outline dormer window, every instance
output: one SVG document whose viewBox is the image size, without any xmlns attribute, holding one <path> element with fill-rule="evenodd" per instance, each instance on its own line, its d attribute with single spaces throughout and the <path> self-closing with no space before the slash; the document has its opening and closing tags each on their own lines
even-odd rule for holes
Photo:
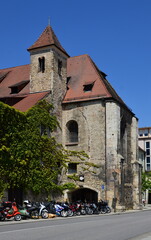
<svg viewBox="0 0 151 240">
<path fill-rule="evenodd" d="M 62 61 L 60 60 L 58 60 L 58 73 L 61 77 L 62 65 Z"/>
<path fill-rule="evenodd" d="M 45 57 L 40 57 L 39 59 L 38 57 L 39 65 L 39 72 L 40 72 L 44 73 L 45 69 Z"/>
<path fill-rule="evenodd" d="M 83 91 L 86 92 L 92 91 L 92 87 L 93 89 L 94 82 L 93 82 L 91 83 L 90 83 L 83 85 Z"/>
<path fill-rule="evenodd" d="M 11 88 L 11 94 L 16 94 L 20 92 L 29 82 L 29 80 L 25 80 L 25 81 L 20 82 L 11 86 L 8 87 Z"/>
<path fill-rule="evenodd" d="M 15 94 L 19 93 L 19 90 L 17 86 L 15 87 L 11 87 L 11 94 Z"/>
<path fill-rule="evenodd" d="M 66 86 L 67 90 L 69 90 L 68 84 L 71 78 L 72 77 L 67 77 Z"/>
<path fill-rule="evenodd" d="M 1 72 L 0 73 L 0 84 L 2 82 L 5 77 L 6 77 L 9 72 L 3 72 L 5 73 Z"/>
</svg>

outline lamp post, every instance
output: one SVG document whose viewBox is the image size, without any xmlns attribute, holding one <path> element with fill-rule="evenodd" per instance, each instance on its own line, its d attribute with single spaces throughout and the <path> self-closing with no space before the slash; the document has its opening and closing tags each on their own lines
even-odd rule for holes
<svg viewBox="0 0 151 240">
<path fill-rule="evenodd" d="M 116 200 L 117 202 L 116 195 L 116 184 L 117 176 L 117 172 L 115 171 L 113 172 L 112 173 L 114 180 L 114 193 L 113 204 L 114 212 L 116 212 Z"/>
</svg>

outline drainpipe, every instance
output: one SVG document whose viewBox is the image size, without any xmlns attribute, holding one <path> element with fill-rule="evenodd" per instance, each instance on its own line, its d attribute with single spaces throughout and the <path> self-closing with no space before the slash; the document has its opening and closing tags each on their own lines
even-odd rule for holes
<svg viewBox="0 0 151 240">
<path fill-rule="evenodd" d="M 104 102 L 105 104 L 105 186 L 106 184 L 105 191 L 105 200 L 107 201 L 108 200 L 107 197 L 107 153 L 106 150 L 107 152 L 107 148 L 106 145 L 107 147 L 106 139 L 107 141 L 106 134 L 107 134 L 106 131 L 107 133 L 106 126 L 106 102 Z"/>
<path fill-rule="evenodd" d="M 125 196 L 124 191 L 124 158 L 122 158 L 120 163 L 121 167 L 121 205 L 124 206 L 125 205 L 124 200 L 124 194 Z"/>
</svg>

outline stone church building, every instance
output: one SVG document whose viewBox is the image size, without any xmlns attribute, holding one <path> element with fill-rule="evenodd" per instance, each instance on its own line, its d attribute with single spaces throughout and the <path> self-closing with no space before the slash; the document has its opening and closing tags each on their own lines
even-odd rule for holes
<svg viewBox="0 0 151 240">
<path fill-rule="evenodd" d="M 141 168 L 138 159 L 138 127 L 137 125 L 138 121 L 133 112 L 130 110 L 112 87 L 106 78 L 106 74 L 99 69 L 88 55 L 83 55 L 74 57 L 70 57 L 66 51 L 62 46 L 50 25 L 48 25 L 34 44 L 27 49 L 30 55 L 30 64 L 3 69 L 0 69 L 0 101 L 1 101 L 19 110 L 24 112 L 37 103 L 40 99 L 45 99 L 54 104 L 54 111 L 60 123 L 61 128 L 56 135 L 57 140 L 68 150 L 85 151 L 89 157 L 89 163 L 93 164 L 90 171 L 83 170 L 80 163 L 75 158 L 68 166 L 68 172 L 62 174 L 61 180 L 63 183 L 73 181 L 68 176 L 74 174 L 79 177 L 79 181 L 76 181 L 77 188 L 73 191 L 64 191 L 63 200 L 74 201 L 78 200 L 87 201 L 97 201 L 101 199 L 109 201 L 109 205 L 120 209 L 124 207 L 136 209 L 140 207 L 141 199 Z"/>
</svg>

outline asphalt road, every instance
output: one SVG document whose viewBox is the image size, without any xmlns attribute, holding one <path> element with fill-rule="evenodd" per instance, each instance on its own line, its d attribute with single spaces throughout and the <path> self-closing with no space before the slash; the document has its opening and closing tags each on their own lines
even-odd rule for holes
<svg viewBox="0 0 151 240">
<path fill-rule="evenodd" d="M 0 240 L 51 240 L 78 240 L 76 239 L 85 240 L 126 240 L 130 239 L 145 240 L 151 240 L 151 211 L 137 211 L 139 212 L 132 213 L 114 214 L 106 215 L 74 217 L 68 218 L 58 218 L 38 221 L 36 220 L 32 221 L 26 220 L 19 222 L 6 222 L 0 224 Z"/>
</svg>

